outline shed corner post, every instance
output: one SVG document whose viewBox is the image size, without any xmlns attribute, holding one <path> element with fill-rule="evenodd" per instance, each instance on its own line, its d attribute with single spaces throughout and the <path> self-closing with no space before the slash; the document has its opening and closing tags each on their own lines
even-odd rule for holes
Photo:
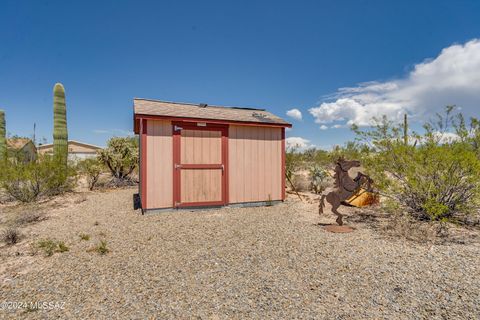
<svg viewBox="0 0 480 320">
<path fill-rule="evenodd" d="M 140 177 L 140 196 L 142 211 L 144 213 L 147 208 L 147 119 L 140 118 Z"/>
<path fill-rule="evenodd" d="M 173 187 L 172 194 L 173 198 L 172 199 L 172 208 L 178 208 L 180 204 L 181 200 L 181 187 L 180 185 L 181 173 L 178 166 L 180 165 L 181 161 L 181 127 L 184 124 L 180 122 L 172 122 L 172 149 L 173 147 L 172 156 L 172 160 L 173 167 L 172 171 L 173 177 L 172 189 Z"/>
<path fill-rule="evenodd" d="M 223 182 L 224 186 L 222 189 L 224 193 L 222 197 L 223 203 L 224 201 L 224 206 L 228 205 L 230 200 L 229 199 L 229 174 L 230 170 L 229 165 L 229 125 L 226 126 L 226 127 L 222 129 L 222 158 L 223 170 L 222 174 L 224 175 Z"/>
<path fill-rule="evenodd" d="M 281 172 L 282 176 L 281 180 L 282 194 L 281 192 L 282 201 L 284 201 L 286 197 L 286 181 L 285 183 L 286 175 L 286 158 L 285 139 L 285 127 L 282 127 L 281 132 L 281 152 L 282 150 L 281 158 L 282 168 Z"/>
</svg>

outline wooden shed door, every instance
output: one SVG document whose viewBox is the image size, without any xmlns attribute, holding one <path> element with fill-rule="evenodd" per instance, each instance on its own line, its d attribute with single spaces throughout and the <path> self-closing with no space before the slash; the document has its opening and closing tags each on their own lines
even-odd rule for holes
<svg viewBox="0 0 480 320">
<path fill-rule="evenodd" d="M 226 166 L 226 136 L 227 132 L 226 128 L 218 127 L 200 127 L 189 124 L 175 123 L 174 128 L 174 203 L 175 207 L 207 206 L 226 205 L 226 177 L 227 173 Z"/>
</svg>

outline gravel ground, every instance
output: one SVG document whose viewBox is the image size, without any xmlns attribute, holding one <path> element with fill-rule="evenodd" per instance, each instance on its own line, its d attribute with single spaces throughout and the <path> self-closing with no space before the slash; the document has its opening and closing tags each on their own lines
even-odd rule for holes
<svg viewBox="0 0 480 320">
<path fill-rule="evenodd" d="M 62 207 L 49 211 L 47 220 L 24 227 L 25 239 L 13 247 L 1 247 L 3 269 L 0 273 L 0 301 L 56 302 L 64 309 L 0 311 L 0 318 L 42 318 L 111 319 L 180 318 L 223 319 L 230 318 L 277 319 L 290 318 L 323 319 L 478 319 L 480 315 L 479 243 L 428 245 L 384 237 L 370 225 L 349 221 L 357 230 L 348 234 L 327 233 L 317 222 L 334 222 L 334 216 L 327 215 L 319 219 L 314 204 L 301 204 L 293 198 L 285 203 L 273 207 L 171 212 L 143 216 L 131 209 L 133 189 L 101 193 L 89 193 L 85 201 L 69 199 Z M 28 255 L 29 241 L 48 237 L 65 241 L 71 250 L 49 257 Z M 110 253 L 101 255 L 90 249 L 102 239 L 106 241 Z M 81 233 L 92 236 L 88 241 L 80 240 Z"/>
</svg>

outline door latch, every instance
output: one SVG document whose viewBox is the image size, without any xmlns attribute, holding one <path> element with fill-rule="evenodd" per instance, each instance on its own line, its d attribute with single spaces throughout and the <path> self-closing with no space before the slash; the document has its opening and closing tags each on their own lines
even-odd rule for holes
<svg viewBox="0 0 480 320">
<path fill-rule="evenodd" d="M 179 126 L 175 125 L 174 127 L 174 131 L 179 131 L 183 130 L 183 128 Z"/>
<path fill-rule="evenodd" d="M 175 164 L 174 168 L 175 166 L 175 169 L 179 169 L 182 168 L 182 165 L 178 164 Z"/>
</svg>

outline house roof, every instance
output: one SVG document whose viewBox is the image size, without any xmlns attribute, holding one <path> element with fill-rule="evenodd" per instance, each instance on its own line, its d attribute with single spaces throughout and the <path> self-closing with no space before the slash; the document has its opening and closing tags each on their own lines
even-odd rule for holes
<svg viewBox="0 0 480 320">
<path fill-rule="evenodd" d="M 279 117 L 263 109 L 218 106 L 201 104 L 170 102 L 139 98 L 134 98 L 134 115 L 145 115 L 178 118 L 221 120 L 225 121 L 240 122 L 267 124 L 291 127 L 291 124 Z"/>
<path fill-rule="evenodd" d="M 7 147 L 9 148 L 18 150 L 23 148 L 23 147 L 29 143 L 33 143 L 31 139 L 25 138 L 10 138 L 12 139 L 7 139 Z"/>
<path fill-rule="evenodd" d="M 81 142 L 73 140 L 69 140 L 68 143 L 69 152 L 72 153 L 84 153 L 88 151 L 86 149 L 94 150 L 91 152 L 95 152 L 97 150 L 102 149 L 101 147 L 94 145 Z M 49 149 L 53 149 L 53 145 L 54 144 L 50 143 L 49 144 L 45 144 L 38 146 L 38 150 L 40 151 L 44 151 Z"/>
</svg>

